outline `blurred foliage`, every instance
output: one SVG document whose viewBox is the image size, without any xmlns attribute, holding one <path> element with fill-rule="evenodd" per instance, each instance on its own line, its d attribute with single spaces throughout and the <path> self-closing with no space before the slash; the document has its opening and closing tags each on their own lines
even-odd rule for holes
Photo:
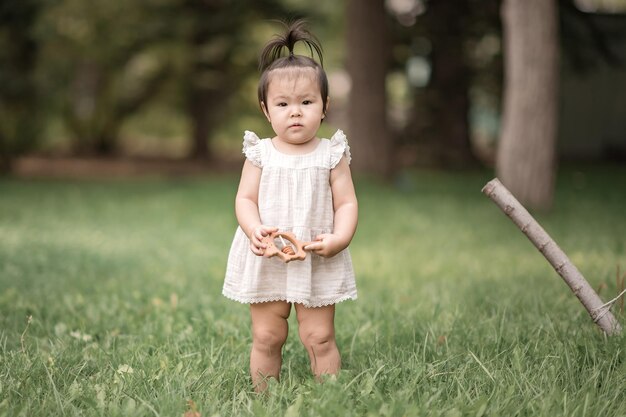
<svg viewBox="0 0 626 417">
<path fill-rule="evenodd" d="M 92 154 L 131 153 L 176 156 L 214 157 L 239 148 L 243 129 L 257 130 L 262 137 L 273 134 L 258 108 L 256 89 L 258 78 L 256 62 L 261 46 L 281 27 L 273 21 L 305 17 L 323 44 L 327 72 L 343 74 L 345 12 L 343 3 L 332 0 L 319 0 L 313 3 L 302 0 L 92 0 L 5 0 L 0 3 L 0 162 L 6 171 L 12 158 L 31 150 Z M 386 0 L 394 39 L 390 46 L 394 60 L 387 83 L 392 124 L 399 136 L 408 125 L 417 133 L 404 136 L 397 144 L 405 145 L 443 130 L 432 114 L 446 113 L 432 103 L 444 103 L 448 92 L 431 83 L 433 74 L 422 74 L 423 84 L 413 82 L 416 61 L 425 72 L 430 64 L 442 30 L 448 23 L 445 16 L 428 13 L 430 1 L 410 0 Z M 493 145 L 497 135 L 502 79 L 502 60 L 499 0 L 482 1 L 466 0 L 467 12 L 460 16 L 460 28 L 454 41 L 461 45 L 463 71 L 467 71 L 468 81 L 455 87 L 459 96 L 470 96 L 469 115 L 474 137 Z M 593 63 L 603 59 L 615 66 L 624 64 L 614 46 L 625 39 L 623 17 L 583 13 L 574 7 L 574 0 L 560 0 L 564 51 L 576 68 L 593 69 Z M 343 125 L 342 98 L 332 97 L 329 121 L 322 126 L 323 137 Z"/>
<path fill-rule="evenodd" d="M 72 137 L 72 148 L 79 152 L 111 153 L 115 150 L 118 131 L 123 121 L 138 110 L 155 95 L 159 86 L 169 72 L 175 55 L 173 44 L 169 41 L 173 27 L 167 22 L 168 0 L 144 0 L 135 2 L 63 0 L 49 2 L 39 22 L 37 35 L 42 45 L 42 58 L 41 69 L 48 95 L 55 98 L 51 104 L 59 111 Z"/>
<path fill-rule="evenodd" d="M 61 0 L 48 3 L 38 25 L 37 36 L 43 47 L 41 74 L 49 96 L 54 98 L 49 105 L 61 118 L 71 137 L 70 152 L 110 154 L 124 147 L 119 140 L 125 123 L 147 109 L 158 116 L 168 115 L 186 119 L 189 127 L 182 133 L 189 144 L 186 153 L 200 157 L 210 156 L 209 138 L 232 110 L 230 103 L 246 78 L 256 70 L 256 58 L 261 43 L 255 40 L 269 38 L 267 20 L 300 16 L 295 3 L 290 5 L 291 12 L 278 0 L 251 1 L 213 0 L 144 0 L 136 2 Z"/>
</svg>

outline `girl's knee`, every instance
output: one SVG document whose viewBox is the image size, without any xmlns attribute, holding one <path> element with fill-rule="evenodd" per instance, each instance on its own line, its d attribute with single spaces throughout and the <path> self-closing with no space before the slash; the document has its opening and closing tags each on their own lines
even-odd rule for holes
<svg viewBox="0 0 626 417">
<path fill-rule="evenodd" d="M 330 328 L 318 328 L 312 329 L 300 328 L 300 338 L 304 346 L 309 350 L 313 350 L 321 354 L 326 351 L 334 350 L 336 345 L 335 340 L 334 329 Z"/>
<path fill-rule="evenodd" d="M 253 329 L 253 344 L 254 348 L 262 350 L 270 354 L 280 352 L 287 338 L 287 329 L 259 328 L 261 329 Z"/>
<path fill-rule="evenodd" d="M 273 302 L 269 303 L 252 304 L 250 307 L 251 311 L 252 327 L 253 349 L 267 355 L 279 354 L 282 347 L 287 339 L 288 331 L 288 325 L 287 320 L 289 316 L 291 305 L 285 302 Z"/>
</svg>

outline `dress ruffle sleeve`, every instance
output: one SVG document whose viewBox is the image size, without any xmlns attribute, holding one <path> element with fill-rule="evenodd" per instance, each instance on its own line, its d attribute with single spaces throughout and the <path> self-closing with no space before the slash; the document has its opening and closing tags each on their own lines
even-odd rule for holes
<svg viewBox="0 0 626 417">
<path fill-rule="evenodd" d="M 330 139 L 330 145 L 331 163 L 330 165 L 331 169 L 335 168 L 340 161 L 342 157 L 345 157 L 348 164 L 351 162 L 351 157 L 350 148 L 348 144 L 347 138 L 342 130 L 338 130 Z"/>
<path fill-rule="evenodd" d="M 253 132 L 246 130 L 244 133 L 243 147 L 242 152 L 251 163 L 257 167 L 262 168 L 262 156 L 261 141 L 259 137 Z"/>
</svg>

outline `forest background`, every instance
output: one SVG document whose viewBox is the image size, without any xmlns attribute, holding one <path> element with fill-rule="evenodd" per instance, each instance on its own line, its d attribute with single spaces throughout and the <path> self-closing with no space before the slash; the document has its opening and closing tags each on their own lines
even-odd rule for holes
<svg viewBox="0 0 626 417">
<path fill-rule="evenodd" d="M 328 135 L 335 129 L 344 128 L 354 146 L 355 170 L 394 177 L 410 166 L 433 166 L 448 169 L 500 165 L 499 172 L 524 202 L 537 207 L 550 207 L 553 177 L 559 160 L 624 160 L 626 149 L 626 96 L 618 93 L 626 86 L 626 2 L 619 0 L 563 0 L 556 2 L 513 2 L 465 0 L 448 5 L 437 1 L 402 0 L 338 2 L 323 0 L 314 3 L 298 0 L 150 0 L 134 1 L 26 0 L 3 2 L 0 10 L 0 162 L 3 172 L 20 172 L 19 157 L 26 154 L 52 157 L 159 158 L 194 161 L 207 169 L 237 166 L 243 129 L 255 130 L 262 136 L 272 135 L 256 104 L 257 60 L 261 45 L 281 28 L 277 21 L 305 17 L 322 42 L 331 86 L 331 109 L 321 133 Z M 544 197 L 527 197 L 511 176 L 527 183 L 545 184 Z M 537 178 L 505 173 L 517 163 L 527 166 L 526 171 L 540 171 Z M 520 147 L 500 147 L 512 157 L 498 156 L 498 145 L 509 137 Z M 512 97 L 508 112 L 520 121 L 506 121 L 506 95 Z M 531 161 L 543 159 L 548 160 L 540 170 Z M 524 47 L 519 59 L 506 58 Z M 537 108 L 533 115 L 518 109 L 525 107 Z M 533 39 L 533 33 L 545 33 L 544 38 Z M 531 74 L 527 79 L 513 74 Z"/>
</svg>

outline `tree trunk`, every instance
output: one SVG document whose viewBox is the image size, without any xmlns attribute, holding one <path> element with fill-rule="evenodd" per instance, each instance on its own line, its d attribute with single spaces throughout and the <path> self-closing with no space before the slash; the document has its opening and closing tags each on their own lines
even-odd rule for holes
<svg viewBox="0 0 626 417">
<path fill-rule="evenodd" d="M 529 208 L 550 209 L 552 202 L 554 185 L 557 118 L 558 60 L 558 27 L 556 0 L 505 0 L 502 7 L 505 65 L 505 83 L 503 124 L 496 164 L 497 175 L 518 199 Z"/>
<path fill-rule="evenodd" d="M 110 128 L 112 124 L 111 119 L 117 117 L 115 109 L 116 101 L 113 82 L 111 81 L 112 75 L 95 62 L 85 61 L 77 65 L 72 83 L 68 93 L 67 101 L 64 111 L 65 123 L 74 138 L 74 152 L 80 154 L 91 154 L 109 156 L 115 152 L 117 145 L 117 139 L 112 133 L 116 132 Z"/>
<path fill-rule="evenodd" d="M 12 171 L 13 166 L 14 162 L 14 157 L 15 156 L 10 153 L 6 153 L 1 150 L 0 151 L 0 176 L 2 176 L 11 173 Z M 0 135 L 0 142 L 2 141 L 2 137 Z"/>
<path fill-rule="evenodd" d="M 426 19 L 428 33 L 432 43 L 431 61 L 432 65 L 432 75 L 425 96 L 431 128 L 429 132 L 425 132 L 427 140 L 432 147 L 435 164 L 447 167 L 465 167 L 478 163 L 471 150 L 469 127 L 469 85 L 470 71 L 465 54 L 464 42 L 467 37 L 467 22 L 470 9 L 467 0 L 457 2 L 443 1 L 430 1 Z"/>
<path fill-rule="evenodd" d="M 207 160 L 211 159 L 211 153 L 208 140 L 213 128 L 210 118 L 213 102 L 212 93 L 204 89 L 197 87 L 190 95 L 190 103 L 189 114 L 191 118 L 191 148 L 189 154 L 189 158 L 196 159 L 203 159 Z"/>
<path fill-rule="evenodd" d="M 355 171 L 368 172 L 380 175 L 389 174 L 391 166 L 390 162 L 392 143 L 387 123 L 386 108 L 386 78 L 390 55 L 390 44 L 387 28 L 386 13 L 383 0 L 348 0 L 347 7 L 346 37 L 347 43 L 347 69 L 350 75 L 352 84 L 348 106 L 348 118 L 347 135 L 353 147 L 353 166 Z"/>
<path fill-rule="evenodd" d="M 112 156 L 116 154 L 118 150 L 118 133 L 123 119 L 119 119 L 112 115 L 109 115 L 110 119 L 104 122 L 104 126 L 102 126 L 95 132 L 94 143 L 94 148 L 96 155 L 107 156 Z M 112 110 L 111 113 L 115 113 Z"/>
<path fill-rule="evenodd" d="M 34 0 L 13 1 L 0 7 L 0 42 L 3 46 L 0 50 L 0 125 L 0 175 L 7 174 L 11 171 L 16 158 L 22 154 L 34 149 L 41 136 L 43 113 L 36 75 L 38 55 L 40 51 L 40 46 L 33 36 L 33 30 L 37 23 L 39 15 L 44 7 L 42 3 Z"/>
<path fill-rule="evenodd" d="M 210 160 L 212 156 L 208 138 L 215 128 L 228 97 L 227 92 L 229 88 L 230 74 L 233 69 L 228 67 L 229 56 L 224 56 L 222 61 L 218 63 L 206 59 L 202 51 L 206 50 L 214 36 L 209 27 L 202 25 L 194 30 L 190 40 L 194 56 L 190 70 L 188 90 L 188 102 L 189 116 L 191 120 L 191 146 L 188 157 L 192 159 L 199 159 Z M 211 73 L 220 75 L 220 80 L 211 82 L 206 81 Z M 199 11 L 206 13 L 207 9 L 203 6 L 199 6 Z"/>
</svg>

